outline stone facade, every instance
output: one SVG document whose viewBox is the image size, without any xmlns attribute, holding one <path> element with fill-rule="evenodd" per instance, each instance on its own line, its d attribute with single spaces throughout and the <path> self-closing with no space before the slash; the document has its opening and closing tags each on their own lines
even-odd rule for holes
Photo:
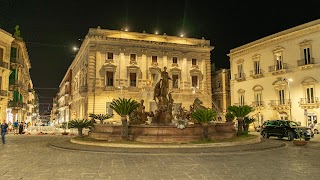
<svg viewBox="0 0 320 180">
<path fill-rule="evenodd" d="M 121 120 L 119 116 L 108 107 L 113 99 L 120 97 L 131 98 L 140 102 L 143 98 L 146 111 L 154 111 L 156 107 L 153 92 L 155 84 L 160 80 L 160 73 L 166 66 L 170 77 L 169 88 L 175 103 L 181 103 L 187 110 L 197 97 L 203 101 L 203 105 L 207 107 L 211 107 L 211 80 L 210 51 L 214 48 L 210 46 L 210 41 L 204 39 L 184 38 L 172 36 L 110 30 L 100 29 L 99 27 L 95 29 L 90 29 L 83 42 L 75 58 L 69 68 L 71 71 L 71 99 L 72 103 L 70 105 L 71 119 L 80 118 L 87 118 L 90 113 L 100 114 L 113 113 L 116 115 L 110 121 L 116 121 Z"/>
<path fill-rule="evenodd" d="M 9 82 L 9 76 L 11 72 L 10 69 L 10 52 L 11 44 L 14 39 L 11 34 L 1 29 L 0 30 L 0 120 L 4 120 L 7 119 L 7 110 L 8 102 Z"/>
<path fill-rule="evenodd" d="M 213 108 L 217 113 L 218 111 L 218 116 L 216 119 L 219 121 L 226 121 L 225 117 L 227 110 L 227 108 L 231 105 L 230 90 L 230 70 L 228 69 L 218 69 L 216 70 L 213 66 L 212 71 L 212 90 Z"/>
<path fill-rule="evenodd" d="M 315 123 L 320 112 L 319 92 L 320 70 L 319 72 L 320 55 L 317 50 L 320 49 L 320 20 L 317 20 L 274 34 L 231 50 L 228 55 L 230 58 L 231 80 L 231 104 L 248 105 L 254 106 L 255 110 L 251 115 L 258 119 L 255 125 L 260 125 L 265 121 L 271 119 L 291 119 L 307 126 L 311 123 Z"/>
</svg>

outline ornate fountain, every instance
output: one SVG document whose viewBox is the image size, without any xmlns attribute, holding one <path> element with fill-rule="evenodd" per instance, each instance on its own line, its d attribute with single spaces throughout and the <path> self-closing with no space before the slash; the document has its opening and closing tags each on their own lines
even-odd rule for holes
<svg viewBox="0 0 320 180">
<path fill-rule="evenodd" d="M 156 103 L 157 108 L 154 112 L 150 111 L 150 112 L 145 111 L 144 100 L 141 100 L 138 108 L 129 115 L 129 136 L 130 140 L 151 143 L 187 143 L 193 141 L 201 140 L 203 130 L 201 124 L 190 124 L 188 123 L 191 119 L 189 115 L 197 109 L 206 107 L 202 106 L 202 102 L 200 99 L 196 98 L 191 106 L 189 111 L 180 106 L 176 108 L 176 112 L 173 116 L 173 105 L 174 101 L 171 94 L 169 91 L 169 80 L 171 80 L 164 66 L 164 70 L 160 72 L 161 78 L 154 87 L 154 100 Z M 121 125 L 112 125 L 96 124 L 95 126 L 89 134 L 89 136 L 95 139 L 114 141 L 121 140 Z M 234 137 L 236 134 L 233 124 L 227 123 L 212 124 L 208 127 L 210 138 L 214 139 Z M 150 124 L 147 123 L 148 117 L 152 119 Z"/>
</svg>

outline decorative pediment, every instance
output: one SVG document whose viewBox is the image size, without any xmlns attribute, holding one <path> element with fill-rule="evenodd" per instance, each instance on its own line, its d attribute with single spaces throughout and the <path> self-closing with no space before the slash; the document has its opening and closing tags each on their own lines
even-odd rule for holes
<svg viewBox="0 0 320 180">
<path fill-rule="evenodd" d="M 305 40 L 307 39 L 304 40 L 298 44 L 301 46 L 307 46 L 311 44 L 312 42 L 312 40 Z"/>
<path fill-rule="evenodd" d="M 169 68 L 171 69 L 169 70 L 171 74 L 178 74 L 176 73 L 180 74 L 181 73 L 181 69 L 177 67 L 171 67 L 173 68 Z"/>
<path fill-rule="evenodd" d="M 238 93 L 245 93 L 245 90 L 244 89 L 240 89 L 239 88 Z"/>
<path fill-rule="evenodd" d="M 286 86 L 288 82 L 284 79 L 280 77 L 278 77 L 277 80 L 272 83 L 273 86 Z"/>
<path fill-rule="evenodd" d="M 151 66 L 153 67 L 149 67 L 149 72 L 150 70 L 151 74 L 160 74 L 161 70 L 159 67 L 157 67 Z"/>
<path fill-rule="evenodd" d="M 130 72 L 139 72 L 140 71 L 140 67 L 135 64 L 129 64 L 131 65 L 127 66 L 127 71 Z"/>
<path fill-rule="evenodd" d="M 191 69 L 190 72 L 191 76 L 192 75 L 202 76 L 202 72 L 198 69 Z"/>
<path fill-rule="evenodd" d="M 239 64 L 243 63 L 245 61 L 243 59 L 239 59 L 239 61 L 238 59 L 236 63 Z"/>
<path fill-rule="evenodd" d="M 252 56 L 252 59 L 255 60 L 259 60 L 261 56 L 260 54 L 254 54 L 256 55 Z"/>
<path fill-rule="evenodd" d="M 256 85 L 251 89 L 254 91 L 262 91 L 263 89 L 264 88 L 260 85 Z"/>
<path fill-rule="evenodd" d="M 314 78 L 310 77 L 305 78 L 301 83 L 303 86 L 313 85 L 317 83 L 317 82 Z"/>
<path fill-rule="evenodd" d="M 276 54 L 283 51 L 285 49 L 283 47 L 279 46 L 278 46 L 273 49 L 273 53 Z"/>
<path fill-rule="evenodd" d="M 108 71 L 115 71 L 117 67 L 115 64 L 109 63 L 105 63 L 104 66 L 105 70 Z"/>
</svg>

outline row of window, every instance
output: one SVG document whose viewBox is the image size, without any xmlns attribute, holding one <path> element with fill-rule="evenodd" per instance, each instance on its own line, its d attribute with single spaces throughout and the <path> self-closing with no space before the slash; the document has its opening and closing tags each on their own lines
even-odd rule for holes
<svg viewBox="0 0 320 180">
<path fill-rule="evenodd" d="M 287 69 L 287 63 L 284 63 L 283 60 L 283 52 L 278 50 L 279 51 L 274 52 L 275 62 L 275 64 L 271 66 L 268 67 L 268 71 L 271 72 Z M 310 47 L 303 47 L 301 50 L 303 55 L 303 59 L 302 60 L 298 60 L 297 63 L 298 66 L 302 66 L 310 64 L 314 64 L 314 60 L 312 57 Z M 253 66 L 254 70 L 250 72 L 251 74 L 249 75 L 259 75 L 263 73 L 263 71 L 260 66 L 260 56 L 257 55 L 253 57 Z M 243 60 L 239 60 L 238 63 L 237 68 L 238 66 L 238 74 L 235 74 L 235 78 L 245 78 L 245 75 L 243 71 Z"/>
<path fill-rule="evenodd" d="M 114 72 L 112 71 L 107 71 L 106 74 L 106 86 L 114 86 Z M 129 80 L 130 84 L 128 84 L 132 87 L 136 87 L 137 85 L 137 73 L 129 73 Z M 179 88 L 179 75 L 173 74 L 171 78 L 172 82 L 172 88 Z M 191 80 L 193 88 L 194 87 L 198 87 L 198 76 L 191 76 Z M 152 87 L 153 86 L 158 82 L 158 75 L 156 74 L 151 74 Z"/>
<path fill-rule="evenodd" d="M 286 91 L 283 89 L 280 89 L 276 90 L 277 95 L 276 100 L 271 100 L 271 104 L 272 106 L 277 105 L 288 105 L 291 103 L 290 90 L 288 90 L 288 98 L 286 98 Z M 318 98 L 316 96 L 315 98 L 314 87 L 305 87 L 304 90 L 305 98 L 301 98 L 301 99 L 300 103 L 305 104 L 316 103 L 318 102 Z M 258 90 L 254 91 L 254 106 L 263 106 L 262 92 L 261 90 Z M 240 106 L 245 105 L 245 95 L 243 91 L 239 90 L 238 92 L 239 100 L 239 104 Z"/>
<path fill-rule="evenodd" d="M 107 52 L 107 60 L 113 60 L 114 58 L 114 54 L 111 52 Z M 130 54 L 130 61 L 132 62 L 136 62 L 137 58 L 137 55 L 135 54 Z M 157 63 L 158 59 L 158 56 L 151 56 L 152 63 Z M 172 62 L 173 64 L 177 64 L 178 62 L 178 57 L 172 57 Z M 192 65 L 197 65 L 197 59 L 193 58 L 192 61 Z"/>
</svg>

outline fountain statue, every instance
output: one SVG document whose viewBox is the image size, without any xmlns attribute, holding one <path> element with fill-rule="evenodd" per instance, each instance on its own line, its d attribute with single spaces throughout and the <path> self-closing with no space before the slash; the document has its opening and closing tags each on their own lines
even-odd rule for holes
<svg viewBox="0 0 320 180">
<path fill-rule="evenodd" d="M 155 85 L 154 92 L 154 99 L 156 103 L 157 107 L 157 110 L 155 110 L 154 116 L 152 120 L 151 124 L 158 125 L 169 125 L 172 123 L 173 117 L 172 113 L 174 101 L 172 97 L 171 92 L 169 92 L 169 80 L 171 80 L 167 71 L 166 72 L 167 67 L 164 67 L 164 70 L 160 72 L 161 76 L 161 78 L 157 84 Z"/>
</svg>

